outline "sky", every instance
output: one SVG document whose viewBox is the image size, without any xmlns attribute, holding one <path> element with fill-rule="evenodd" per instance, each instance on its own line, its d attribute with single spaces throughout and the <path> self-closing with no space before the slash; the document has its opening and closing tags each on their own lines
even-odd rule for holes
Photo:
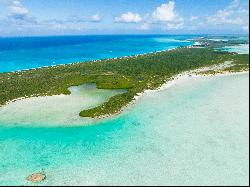
<svg viewBox="0 0 250 187">
<path fill-rule="evenodd" d="M 0 0 L 0 36 L 36 36 L 59 35 L 78 35 L 101 34 L 247 34 L 249 31 L 249 4 L 248 0 Z"/>
</svg>

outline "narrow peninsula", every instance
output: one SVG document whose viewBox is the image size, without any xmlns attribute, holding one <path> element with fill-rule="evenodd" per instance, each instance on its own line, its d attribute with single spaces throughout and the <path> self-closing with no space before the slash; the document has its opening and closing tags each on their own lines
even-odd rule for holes
<svg viewBox="0 0 250 187">
<path fill-rule="evenodd" d="M 231 66 L 223 68 L 223 72 L 237 72 L 249 70 L 249 54 L 242 54 L 232 53 L 220 50 L 216 50 L 217 47 L 221 47 L 227 44 L 218 42 L 211 42 L 203 47 L 182 47 L 172 50 L 120 58 L 101 60 L 82 63 L 76 63 L 35 69 L 24 71 L 5 73 L 0 73 L 0 105 L 4 105 L 8 102 L 17 99 L 38 96 L 46 96 L 62 94 L 70 94 L 69 87 L 81 85 L 87 83 L 95 83 L 98 89 L 126 89 L 127 92 L 112 97 L 106 102 L 99 106 L 78 112 L 81 117 L 86 117 L 97 118 L 118 113 L 121 109 L 132 101 L 137 94 L 149 89 L 156 89 L 175 76 L 183 72 L 205 67 L 222 64 L 227 61 L 231 61 Z M 210 74 L 217 73 L 214 69 L 203 72 L 203 74 Z M 201 42 L 207 42 L 202 40 Z"/>
</svg>

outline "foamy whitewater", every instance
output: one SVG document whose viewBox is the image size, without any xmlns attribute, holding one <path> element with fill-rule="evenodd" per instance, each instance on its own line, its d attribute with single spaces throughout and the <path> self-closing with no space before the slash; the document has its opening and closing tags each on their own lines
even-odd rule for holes
<svg viewBox="0 0 250 187">
<path fill-rule="evenodd" d="M 222 48 L 226 51 L 239 53 L 237 54 L 249 54 L 249 44 L 239 44 L 241 45 L 229 46 Z"/>
<path fill-rule="evenodd" d="M 72 121 L 71 114 L 72 109 L 78 109 L 77 104 L 73 102 L 74 98 L 79 92 L 79 87 L 70 88 L 75 89 L 70 96 L 57 96 L 59 106 L 60 97 L 67 97 L 65 103 L 74 103 L 72 107 L 65 107 L 63 112 L 65 115 L 60 116 L 62 124 L 55 124 L 58 119 L 51 115 L 47 115 L 47 120 L 37 119 L 36 115 L 26 113 L 25 123 L 19 125 L 20 114 L 33 109 L 38 113 L 42 104 L 32 106 L 31 103 L 40 99 L 52 99 L 47 97 L 41 98 L 33 98 L 8 104 L 1 109 L 0 113 L 5 111 L 4 115 L 0 115 L 0 185 L 33 185 L 24 179 L 32 173 L 42 171 L 46 173 L 47 178 L 41 185 L 249 185 L 249 73 L 244 74 L 208 77 L 187 77 L 161 90 L 153 92 L 146 92 L 120 114 L 104 120 L 88 121 L 88 126 L 70 125 Z M 90 97 L 77 97 L 83 104 L 83 108 L 103 102 L 115 93 L 104 90 L 99 90 L 98 102 L 93 103 Z M 25 102 L 30 108 L 20 108 L 13 113 L 11 109 L 19 102 Z M 51 101 L 46 103 L 46 114 L 55 112 L 56 107 L 52 107 Z M 90 94 L 86 91 L 86 87 L 80 88 L 82 93 L 86 92 L 86 96 L 98 91 L 92 86 L 92 93 Z"/>
</svg>

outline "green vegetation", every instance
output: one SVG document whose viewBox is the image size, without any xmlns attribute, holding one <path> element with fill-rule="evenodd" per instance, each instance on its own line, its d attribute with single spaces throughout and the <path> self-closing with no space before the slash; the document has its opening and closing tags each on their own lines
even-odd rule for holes
<svg viewBox="0 0 250 187">
<path fill-rule="evenodd" d="M 67 87 L 80 85 L 86 83 L 96 83 L 98 89 L 127 89 L 127 93 L 120 94 L 112 97 L 106 102 L 100 106 L 80 112 L 80 116 L 85 117 L 98 117 L 116 113 L 120 111 L 122 107 L 126 105 L 132 101 L 135 95 L 142 92 L 146 89 L 155 89 L 162 85 L 165 81 L 170 79 L 175 75 L 185 71 L 192 70 L 203 67 L 222 63 L 226 61 L 233 61 L 234 65 L 231 69 L 238 70 L 248 67 L 249 55 L 239 55 L 232 53 L 216 51 L 210 48 L 179 48 L 175 50 L 137 56 L 127 58 L 113 59 L 84 63 L 80 63 L 44 68 L 33 70 L 10 73 L 4 73 L 0 74 L 0 105 L 6 104 L 6 102 L 22 97 L 40 96 L 62 94 L 70 94 Z"/>
<path fill-rule="evenodd" d="M 218 40 L 211 40 L 211 38 L 208 38 L 204 37 L 206 38 L 201 38 L 195 39 L 192 41 L 198 42 L 202 44 L 209 44 L 208 46 L 209 48 L 213 48 L 219 50 L 222 48 L 230 46 L 233 46 L 243 44 L 249 44 L 249 40 L 243 39 L 238 39 L 237 37 L 235 38 L 232 37 L 228 38 L 226 37 L 222 38 L 224 37 L 220 38 L 223 40 L 219 41 L 221 40 L 216 41 Z M 213 38 L 216 39 L 218 38 Z"/>
<path fill-rule="evenodd" d="M 240 72 L 245 71 L 249 71 L 249 55 L 243 54 L 245 55 L 239 55 L 235 54 L 234 59 L 231 64 L 231 66 L 223 68 L 224 69 L 215 70 L 211 70 L 200 72 L 197 74 L 206 75 L 211 75 L 227 73 L 227 72 L 232 73 Z"/>
</svg>

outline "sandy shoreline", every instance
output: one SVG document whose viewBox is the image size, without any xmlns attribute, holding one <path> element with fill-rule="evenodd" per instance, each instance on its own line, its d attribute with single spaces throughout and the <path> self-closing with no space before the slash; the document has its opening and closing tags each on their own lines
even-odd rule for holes
<svg viewBox="0 0 250 187">
<path fill-rule="evenodd" d="M 128 108 L 130 106 L 136 103 L 138 99 L 145 95 L 145 94 L 150 93 L 158 92 L 166 90 L 177 84 L 178 84 L 181 82 L 186 81 L 191 78 L 207 77 L 224 76 L 228 76 L 245 74 L 249 74 L 249 71 L 239 72 L 231 73 L 233 72 L 225 72 L 221 74 L 207 75 L 199 75 L 198 76 L 197 71 L 202 70 L 209 68 L 210 67 L 206 67 L 202 68 L 191 71 L 184 72 L 173 77 L 172 80 L 166 80 L 166 82 L 158 88 L 153 90 L 145 90 L 142 92 L 137 94 L 131 102 L 123 107 L 122 107 L 120 111 L 114 114 L 102 116 L 95 119 L 102 119 L 116 117 L 114 116 L 118 115 Z"/>
<path fill-rule="evenodd" d="M 236 73 L 231 72 L 221 73 L 222 74 L 206 75 L 199 75 L 193 72 L 188 71 L 190 72 L 185 72 L 177 75 L 172 78 L 172 80 L 166 81 L 163 85 L 158 88 L 154 90 L 145 90 L 144 92 L 140 93 L 136 96 L 133 98 L 136 100 L 140 98 L 145 93 L 151 93 L 166 90 L 171 87 L 175 85 L 180 82 L 184 81 L 190 78 L 199 77 L 204 77 L 225 76 L 236 75 L 245 74 L 249 74 L 249 71 L 239 72 L 234 72 Z M 195 72 L 197 71 L 196 69 Z"/>
<path fill-rule="evenodd" d="M 175 85 L 185 81 L 188 81 L 188 79 L 193 78 L 205 77 L 224 76 L 236 75 L 245 74 L 249 74 L 249 71 L 239 72 L 234 73 L 228 72 L 224 72 L 220 74 L 216 74 L 212 75 L 208 74 L 209 75 L 202 75 L 198 73 L 204 71 L 209 70 L 219 70 L 215 68 L 222 68 L 222 69 L 230 63 L 226 62 L 225 63 L 226 65 L 221 64 L 216 66 L 206 67 L 201 68 L 194 70 L 184 72 L 173 77 L 169 80 L 166 80 L 166 82 L 158 88 L 153 90 L 145 90 L 142 92 L 137 94 L 131 102 L 121 108 L 118 112 L 114 114 L 101 116 L 93 119 L 100 120 L 108 118 L 112 118 L 120 114 L 121 113 L 130 106 L 136 103 L 138 99 L 147 93 L 152 93 L 161 91 L 166 90 L 170 88 Z M 67 95 L 59 94 L 61 95 L 45 96 L 38 96 L 26 97 L 18 98 L 14 100 L 8 102 L 4 105 L 0 107 L 6 106 L 14 103 L 18 101 L 18 104 L 26 106 L 28 100 L 35 102 L 33 103 L 38 103 L 42 101 L 49 100 L 51 104 L 52 103 L 56 103 L 59 99 L 63 100 L 62 99 L 67 97 Z M 80 118 L 78 114 L 77 116 L 72 116 L 72 119 Z"/>
<path fill-rule="evenodd" d="M 198 74 L 200 73 L 211 70 L 222 70 L 224 69 L 232 66 L 232 61 L 226 61 L 222 64 L 221 64 L 210 66 L 199 68 L 194 70 L 186 71 L 174 76 L 175 77 L 169 78 L 172 80 L 165 80 L 165 83 L 158 88 L 154 90 L 146 90 L 134 97 L 135 101 L 136 100 L 145 93 L 150 93 L 165 90 L 182 81 L 184 81 L 188 79 L 189 78 L 195 77 L 220 76 L 224 76 L 242 74 L 248 74 L 249 72 L 250 71 L 238 72 L 234 72 L 236 73 L 230 72 L 226 72 L 218 73 L 211 75 L 213 74 Z"/>
</svg>

